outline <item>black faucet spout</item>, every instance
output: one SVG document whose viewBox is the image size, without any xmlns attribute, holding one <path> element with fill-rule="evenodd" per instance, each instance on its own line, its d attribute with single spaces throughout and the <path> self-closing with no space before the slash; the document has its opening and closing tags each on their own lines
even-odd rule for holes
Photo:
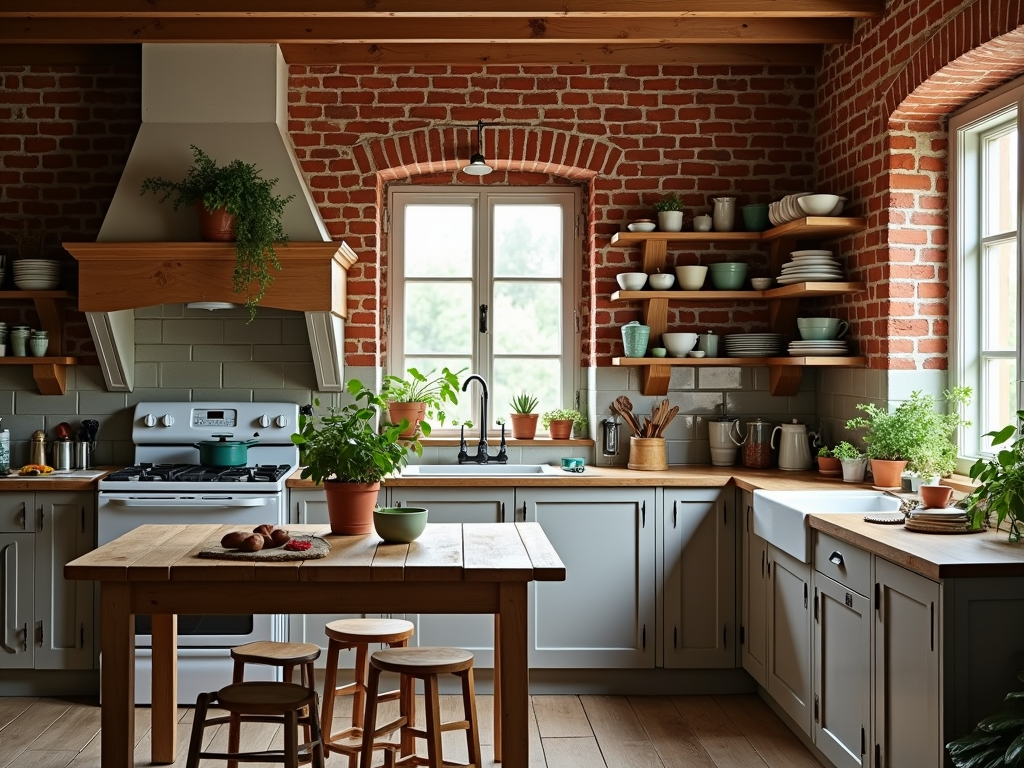
<svg viewBox="0 0 1024 768">
<path fill-rule="evenodd" d="M 488 452 L 487 431 L 489 422 L 488 411 L 489 393 L 488 386 L 484 378 L 477 374 L 472 374 L 466 378 L 461 389 L 466 392 L 471 381 L 476 380 L 480 384 L 482 392 L 480 402 L 480 431 L 476 455 L 471 456 L 466 452 L 464 439 L 460 439 L 460 449 L 458 457 L 458 463 L 470 463 L 487 464 L 490 460 L 504 464 L 507 460 L 504 425 L 502 425 L 501 443 L 499 453 L 495 456 L 490 456 Z"/>
<path fill-rule="evenodd" d="M 467 391 L 470 382 L 475 380 L 479 382 L 482 390 L 480 416 L 480 434 L 479 445 L 484 447 L 485 451 L 487 443 L 486 438 L 488 423 L 488 409 L 489 393 L 488 386 L 484 378 L 477 374 L 472 374 L 466 378 L 462 387 L 462 391 Z"/>
</svg>

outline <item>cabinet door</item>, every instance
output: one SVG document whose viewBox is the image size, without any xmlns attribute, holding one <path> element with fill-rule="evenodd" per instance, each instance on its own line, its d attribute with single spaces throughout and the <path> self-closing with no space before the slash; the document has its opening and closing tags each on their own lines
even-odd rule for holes
<svg viewBox="0 0 1024 768">
<path fill-rule="evenodd" d="M 727 668 L 736 666 L 735 641 L 735 510 L 721 490 L 681 490 L 665 489 L 663 506 L 664 556 L 664 666 L 671 668 Z"/>
<path fill-rule="evenodd" d="M 428 509 L 428 521 L 434 523 L 498 523 L 510 521 L 515 503 L 515 490 L 510 488 L 472 487 L 450 488 L 396 487 L 391 489 L 391 506 L 420 506 Z M 480 667 L 493 667 L 494 617 L 478 614 L 422 614 L 408 617 L 418 626 L 412 643 L 424 646 L 451 646 L 464 648 L 474 653 L 474 665 Z"/>
<path fill-rule="evenodd" d="M 876 606 L 874 624 L 874 703 L 875 765 L 884 768 L 899 768 L 942 764 L 940 685 L 940 588 L 938 584 L 875 556 Z"/>
<path fill-rule="evenodd" d="M 837 768 L 859 768 L 867 764 L 866 755 L 870 723 L 870 676 L 871 611 L 870 600 L 818 572 L 814 572 L 814 742 Z"/>
<path fill-rule="evenodd" d="M 810 593 L 810 565 L 799 561 L 769 544 L 767 549 L 768 605 L 768 624 L 767 689 L 770 695 L 809 737 L 811 730 L 811 663 L 812 659 Z"/>
<path fill-rule="evenodd" d="M 516 490 L 516 505 L 525 505 L 526 521 L 539 522 L 566 567 L 566 581 L 530 584 L 529 666 L 543 668 L 653 668 L 655 659 L 656 567 L 654 489 L 581 488 L 565 489 L 531 488 Z"/>
<path fill-rule="evenodd" d="M 0 669 L 31 669 L 34 665 L 34 644 L 31 639 L 35 624 L 34 609 L 34 533 L 17 534 L 0 533 L 0 623 Z"/>
<path fill-rule="evenodd" d="M 36 669 L 92 669 L 94 656 L 94 620 L 93 585 L 88 581 L 65 581 L 63 574 L 64 564 L 95 548 L 95 496 L 87 492 L 47 492 L 35 494 L 38 519 L 36 542 L 36 612 L 35 641 L 37 645 L 35 663 Z"/>
<path fill-rule="evenodd" d="M 766 669 L 767 663 L 767 542 L 752 532 L 752 494 L 748 491 L 741 491 L 742 536 L 741 561 L 741 622 L 740 635 L 742 667 L 762 686 L 767 687 Z"/>
<path fill-rule="evenodd" d="M 34 495 L 30 493 L 26 494 L 14 493 L 2 493 L 0 497 L 0 533 L 10 533 L 31 532 L 35 531 L 35 524 Z"/>
</svg>

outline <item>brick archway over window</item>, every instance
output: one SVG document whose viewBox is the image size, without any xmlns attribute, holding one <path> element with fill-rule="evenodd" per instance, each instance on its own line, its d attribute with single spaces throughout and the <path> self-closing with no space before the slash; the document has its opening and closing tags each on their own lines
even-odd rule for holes
<svg viewBox="0 0 1024 768">
<path fill-rule="evenodd" d="M 614 178 L 624 151 L 608 141 L 538 126 L 498 125 L 484 128 L 482 152 L 494 172 L 484 177 L 473 177 L 459 172 L 476 150 L 476 127 L 462 126 L 433 128 L 374 139 L 353 146 L 352 158 L 363 189 L 376 191 L 376 205 L 366 208 L 359 230 L 377 233 L 372 274 L 384 276 L 387 270 L 387 240 L 382 223 L 387 185 L 393 182 L 451 186 L 577 184 L 587 187 L 586 213 L 589 224 L 583 261 L 582 318 L 593 317 L 595 250 L 594 214 L 595 194 L 603 188 L 602 178 Z M 381 326 L 374 311 L 351 337 L 346 332 L 346 357 L 349 364 L 382 365 L 383 345 L 377 331 Z M 371 305 L 386 313 L 386 293 L 379 278 L 372 283 L 373 296 L 366 296 L 369 284 L 349 293 L 350 313 Z M 588 364 L 595 343 L 593 324 L 585 323 L 581 363 Z"/>
</svg>

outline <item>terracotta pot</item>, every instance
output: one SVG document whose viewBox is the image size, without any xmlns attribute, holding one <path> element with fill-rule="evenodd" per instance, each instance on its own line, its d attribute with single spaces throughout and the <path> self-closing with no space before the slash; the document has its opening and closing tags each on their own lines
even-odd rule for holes
<svg viewBox="0 0 1024 768">
<path fill-rule="evenodd" d="M 235 227 L 235 216 L 222 208 L 212 211 L 208 211 L 202 202 L 198 201 L 195 205 L 199 218 L 201 240 L 207 241 L 232 241 L 236 240 Z"/>
<path fill-rule="evenodd" d="M 424 418 L 426 409 L 425 403 L 420 402 L 404 403 L 392 402 L 388 404 L 389 416 L 391 423 L 398 425 L 404 419 L 411 425 L 400 433 L 400 437 L 412 437 L 417 431 L 419 427 L 420 421 Z"/>
<path fill-rule="evenodd" d="M 539 415 L 534 413 L 526 414 L 514 413 L 510 414 L 512 435 L 513 439 L 533 439 L 535 438 Z"/>
<path fill-rule="evenodd" d="M 325 480 L 324 485 L 331 531 L 336 534 L 345 535 L 364 535 L 373 532 L 373 511 L 376 505 L 381 483 L 353 483 L 333 480 Z"/>
<path fill-rule="evenodd" d="M 569 419 L 567 420 L 552 420 L 549 425 L 549 434 L 552 439 L 570 439 L 573 426 L 573 420 Z"/>
<path fill-rule="evenodd" d="M 841 460 L 833 457 L 825 457 L 817 456 L 818 469 L 821 474 L 828 476 L 839 476 L 842 472 Z"/>
<path fill-rule="evenodd" d="M 907 464 L 907 461 L 894 461 L 871 459 L 870 461 L 873 480 L 875 486 L 886 488 L 900 488 L 902 473 Z"/>
<path fill-rule="evenodd" d="M 919 493 L 923 503 L 926 508 L 945 508 L 949 502 L 952 492 L 952 488 L 947 486 L 937 485 L 921 485 L 919 488 Z"/>
</svg>

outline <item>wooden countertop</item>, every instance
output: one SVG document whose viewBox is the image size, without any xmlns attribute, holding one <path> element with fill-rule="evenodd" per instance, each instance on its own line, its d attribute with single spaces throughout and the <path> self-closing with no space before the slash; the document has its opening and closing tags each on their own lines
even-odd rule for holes
<svg viewBox="0 0 1024 768">
<path fill-rule="evenodd" d="M 99 467 L 94 469 L 55 473 L 47 476 L 29 477 L 23 477 L 16 475 L 9 475 L 5 477 L 0 477 L 0 492 L 15 492 L 86 491 L 95 490 L 97 482 L 108 474 L 121 467 Z"/>
</svg>

